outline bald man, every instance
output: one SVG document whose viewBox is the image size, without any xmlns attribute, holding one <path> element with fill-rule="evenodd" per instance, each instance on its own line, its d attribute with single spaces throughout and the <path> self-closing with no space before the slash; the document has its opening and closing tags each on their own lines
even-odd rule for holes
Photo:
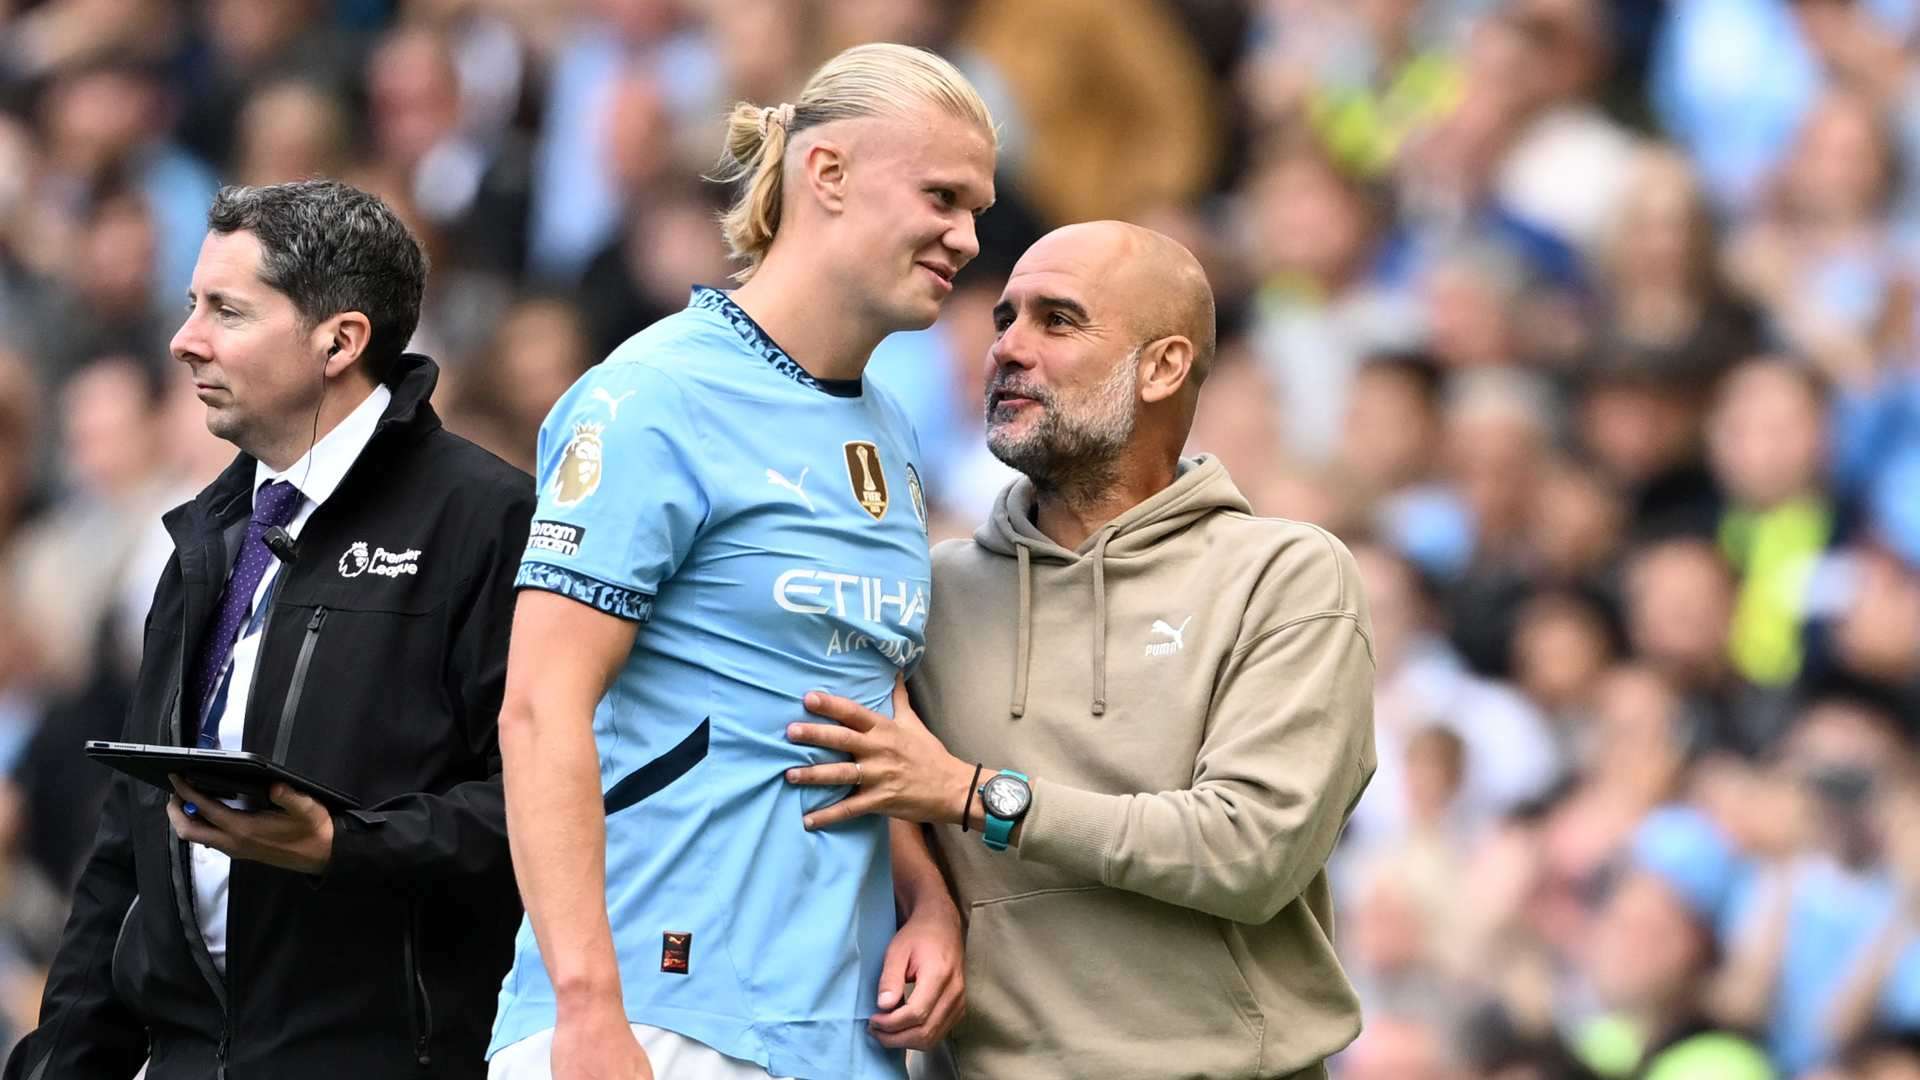
<svg viewBox="0 0 1920 1080">
<path fill-rule="evenodd" d="M 1338 540 L 1312 525 L 1255 517 L 1217 458 L 1181 458 L 1214 349 L 1213 298 L 1198 262 L 1173 240 L 1134 226 L 1102 221 L 1048 234 L 1017 263 L 998 306 L 986 402 L 989 447 L 1019 473 L 973 538 L 937 547 L 927 652 L 889 719 L 827 694 L 808 695 L 808 708 L 828 722 L 794 725 L 794 741 L 847 752 L 852 761 L 792 770 L 791 783 L 854 786 L 848 797 L 808 814 L 807 827 L 822 830 L 868 812 L 928 823 L 967 922 L 967 1015 L 927 1074 L 998 1080 L 1030 1078 L 1313 1077 L 1359 1030 L 1358 1002 L 1336 959 L 1325 859 L 1373 771 L 1371 642 L 1354 560 Z"/>
</svg>

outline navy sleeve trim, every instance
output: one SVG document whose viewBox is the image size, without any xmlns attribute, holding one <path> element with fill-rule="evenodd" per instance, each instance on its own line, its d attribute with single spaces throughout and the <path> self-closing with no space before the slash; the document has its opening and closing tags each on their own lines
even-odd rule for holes
<svg viewBox="0 0 1920 1080">
<path fill-rule="evenodd" d="M 644 623 L 650 621 L 654 604 L 653 595 L 602 581 L 574 571 L 537 562 L 526 562 L 520 566 L 515 581 L 515 588 L 531 588 L 556 593 L 603 612 L 629 621 Z"/>
</svg>

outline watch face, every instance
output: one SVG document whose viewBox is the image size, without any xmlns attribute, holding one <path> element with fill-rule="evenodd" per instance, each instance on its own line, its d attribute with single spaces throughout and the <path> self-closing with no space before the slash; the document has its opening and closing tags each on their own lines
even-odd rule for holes
<svg viewBox="0 0 1920 1080">
<path fill-rule="evenodd" d="M 984 807 L 990 815 L 1005 820 L 1016 820 L 1024 814 L 1031 800 L 1031 793 L 1027 784 L 1014 777 L 998 775 L 986 782 L 981 792 Z"/>
</svg>

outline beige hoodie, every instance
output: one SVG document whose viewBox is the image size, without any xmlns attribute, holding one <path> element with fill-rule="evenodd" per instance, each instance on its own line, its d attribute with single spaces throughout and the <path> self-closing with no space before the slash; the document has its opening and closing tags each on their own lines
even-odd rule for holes
<svg viewBox="0 0 1920 1080">
<path fill-rule="evenodd" d="M 1058 547 L 1032 525 L 1033 486 L 1017 479 L 972 540 L 944 543 L 934 551 L 934 595 L 926 656 L 911 686 L 919 712 L 958 757 L 1028 773 L 1035 795 L 1018 847 L 997 855 L 955 825 L 933 830 L 967 919 L 968 1014 L 950 1040 L 960 1075 L 971 1080 L 1279 1077 L 1311 1069 L 1358 1033 L 1359 1004 L 1336 959 L 1325 860 L 1373 770 L 1372 660 L 1367 617 L 1352 556 L 1334 537 L 1311 525 L 1255 517 L 1217 459 L 1184 460 L 1176 483 L 1111 522 L 1076 552 Z"/>
</svg>

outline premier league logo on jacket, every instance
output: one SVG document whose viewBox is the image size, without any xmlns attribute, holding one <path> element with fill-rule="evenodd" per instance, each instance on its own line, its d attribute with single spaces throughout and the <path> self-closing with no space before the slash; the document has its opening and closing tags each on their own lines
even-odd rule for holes
<svg viewBox="0 0 1920 1080">
<path fill-rule="evenodd" d="M 564 450 L 560 464 L 553 481 L 553 497 L 556 504 L 565 508 L 576 505 L 598 490 L 602 474 L 604 424 L 584 422 L 577 425 Z"/>
<path fill-rule="evenodd" d="M 358 541 L 351 544 L 339 559 L 338 570 L 342 577 L 351 578 L 359 576 L 367 570 L 371 561 L 371 557 L 368 542 Z"/>
</svg>

